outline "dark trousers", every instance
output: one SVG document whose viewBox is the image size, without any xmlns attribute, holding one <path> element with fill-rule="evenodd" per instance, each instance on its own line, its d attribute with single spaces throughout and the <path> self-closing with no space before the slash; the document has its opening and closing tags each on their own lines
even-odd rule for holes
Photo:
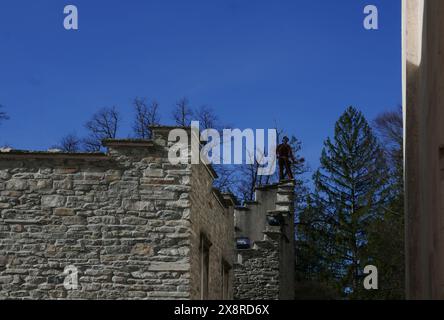
<svg viewBox="0 0 444 320">
<path fill-rule="evenodd" d="M 284 180 L 286 175 L 289 179 L 293 180 L 294 178 L 292 172 L 290 163 L 289 159 L 285 158 L 280 158 L 278 159 L 279 169 L 279 176 L 280 180 Z M 284 167 L 285 169 L 285 176 L 284 173 Z"/>
</svg>

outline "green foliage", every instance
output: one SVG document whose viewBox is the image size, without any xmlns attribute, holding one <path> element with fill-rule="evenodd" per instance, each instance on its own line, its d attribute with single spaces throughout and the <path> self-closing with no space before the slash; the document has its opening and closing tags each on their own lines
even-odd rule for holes
<svg viewBox="0 0 444 320">
<path fill-rule="evenodd" d="M 329 291 L 328 298 L 370 299 L 403 298 L 403 252 L 402 183 L 398 176 L 402 171 L 397 160 L 388 157 L 388 154 L 395 154 L 394 150 L 385 150 L 381 147 L 375 134 L 363 115 L 353 107 L 349 107 L 337 121 L 333 139 L 328 138 L 325 142 L 320 161 L 321 165 L 313 176 L 315 190 L 307 199 L 305 208 L 300 212 L 297 224 L 297 280 L 301 283 L 310 283 L 323 289 L 322 297 Z M 366 265 L 378 266 L 380 290 L 369 291 L 364 289 L 363 284 L 364 275 L 363 270 Z"/>
</svg>

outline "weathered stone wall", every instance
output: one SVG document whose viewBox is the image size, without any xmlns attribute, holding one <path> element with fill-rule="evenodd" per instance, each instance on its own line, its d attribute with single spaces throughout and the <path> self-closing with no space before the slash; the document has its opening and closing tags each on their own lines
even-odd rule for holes
<svg viewBox="0 0 444 320">
<path fill-rule="evenodd" d="M 19 162 L 1 161 L 2 182 L 1 201 L 2 205 L 0 251 L 3 262 L 0 268 L 2 286 L 0 296 L 8 298 L 24 297 L 39 298 L 189 298 L 189 221 L 183 218 L 189 203 L 181 199 L 185 196 L 182 171 L 172 167 L 158 155 L 140 149 L 114 153 L 115 161 L 111 164 L 93 163 L 63 165 L 52 160 L 38 160 L 32 165 L 27 161 Z M 67 292 L 61 284 L 63 268 L 74 264 L 79 270 L 80 290 Z"/>
<path fill-rule="evenodd" d="M 248 205 L 257 214 L 244 225 L 256 235 L 254 249 L 241 252 L 241 264 L 234 264 L 234 206 L 236 201 L 232 196 L 220 193 L 212 187 L 215 172 L 207 165 L 172 165 L 168 159 L 168 134 L 171 128 L 163 127 L 155 129 L 153 141 L 127 140 L 107 140 L 108 154 L 74 154 L 12 151 L 0 154 L 0 299 L 76 299 L 201 299 L 201 236 L 205 236 L 209 243 L 209 299 L 232 299 L 235 289 L 237 299 L 268 299 L 289 298 L 286 290 L 293 287 L 292 273 L 294 258 L 290 249 L 294 234 L 288 213 L 293 186 L 276 185 L 257 191 L 257 202 Z M 64 269 L 74 265 L 78 271 L 79 286 L 77 290 L 67 290 L 63 284 L 65 278 Z M 284 215 L 286 223 L 282 227 L 271 227 L 265 222 L 268 214 Z"/>
<path fill-rule="evenodd" d="M 207 167 L 203 165 L 192 165 L 191 191 L 190 196 L 192 205 L 191 216 L 192 231 L 191 246 L 191 297 L 194 299 L 201 299 L 201 283 L 200 256 L 199 252 L 200 246 L 200 238 L 203 233 L 212 244 L 210 248 L 209 267 L 209 285 L 210 289 L 208 299 L 232 299 L 232 289 L 233 273 L 231 269 L 229 273 L 230 285 L 228 298 L 223 296 L 222 287 L 222 264 L 225 262 L 232 266 L 234 257 L 234 220 L 233 213 L 234 203 L 213 189 L 213 181 L 214 173 Z"/>
<path fill-rule="evenodd" d="M 294 206 L 295 196 L 294 192 L 295 192 L 294 184 L 290 182 L 288 183 L 283 183 L 278 186 L 276 202 L 276 209 L 272 214 L 280 214 L 283 219 L 283 224 L 280 230 L 281 234 L 279 246 L 280 244 L 280 283 L 279 281 L 280 291 L 279 299 L 289 300 L 294 299 L 295 291 L 295 218 L 295 210 Z"/>
<path fill-rule="evenodd" d="M 154 146 L 147 142 L 109 142 L 109 155 L 79 155 L 13 152 L 0 154 L 0 298 L 73 298 L 92 299 L 143 298 L 150 299 L 191 298 L 190 287 L 190 250 L 191 228 L 190 215 L 191 205 L 189 200 L 191 165 L 171 165 L 167 158 L 165 135 L 158 134 Z M 69 265 L 74 265 L 79 271 L 79 289 L 66 291 L 63 285 L 64 269 Z"/>
<path fill-rule="evenodd" d="M 235 265 L 234 294 L 234 298 L 238 300 L 275 300 L 279 299 L 280 292 L 279 285 L 280 272 L 279 267 L 279 241 L 268 240 L 266 241 L 259 241 L 255 242 L 255 249 L 242 250 L 239 254 L 239 260 Z"/>
<path fill-rule="evenodd" d="M 212 243 L 210 250 L 209 299 L 232 298 L 232 270 L 227 297 L 222 295 L 222 263 L 233 264 L 234 241 L 233 208 L 234 203 L 231 197 L 221 195 L 212 188 L 214 173 L 210 167 L 203 165 L 171 165 L 168 159 L 168 134 L 171 128 L 163 127 L 154 130 L 154 141 L 119 140 L 107 141 L 108 154 L 56 154 L 41 152 L 16 152 L 0 153 L 0 299 L 13 298 L 149 299 L 200 299 L 200 257 L 199 252 L 200 236 L 203 232 Z M 73 265 L 78 269 L 79 289 L 67 291 L 63 285 L 65 267 Z"/>
<path fill-rule="evenodd" d="M 293 299 L 295 282 L 294 275 L 295 264 L 294 259 L 294 182 L 285 182 L 275 185 L 267 186 L 257 189 L 255 195 L 255 201 L 235 210 L 236 237 L 248 237 L 252 242 L 252 248 L 245 250 L 237 250 L 237 260 L 234 271 L 234 298 L 241 300 L 274 299 Z M 279 217 L 282 222 L 280 226 L 274 226 L 268 225 L 267 216 Z"/>
</svg>

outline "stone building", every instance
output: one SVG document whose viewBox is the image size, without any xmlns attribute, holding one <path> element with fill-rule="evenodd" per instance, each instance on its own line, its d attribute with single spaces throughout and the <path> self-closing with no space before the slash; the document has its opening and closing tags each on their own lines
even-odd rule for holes
<svg viewBox="0 0 444 320">
<path fill-rule="evenodd" d="M 215 172 L 206 165 L 172 165 L 168 160 L 168 128 L 156 128 L 153 141 L 111 140 L 104 143 L 108 150 L 107 154 L 75 154 L 11 151 L 0 155 L 0 298 L 55 298 L 110 299 L 125 298 L 172 299 L 231 299 L 232 295 L 234 233 L 233 218 L 234 199 L 229 195 L 223 195 L 212 188 Z M 78 269 L 78 290 L 65 290 L 63 268 L 71 265 Z"/>
<path fill-rule="evenodd" d="M 411 299 L 444 299 L 444 58 L 443 54 L 444 44 L 444 0 L 403 0 L 403 92 L 405 124 L 406 225 L 406 281 L 407 297 Z"/>
<path fill-rule="evenodd" d="M 216 175 L 212 168 L 202 163 L 197 165 L 171 164 L 168 159 L 170 127 L 153 128 L 153 140 L 104 140 L 107 153 L 63 153 L 16 151 L 0 152 L 0 299 L 233 299 L 233 292 L 237 293 L 236 298 L 254 298 L 248 289 L 233 290 L 234 273 L 244 280 L 240 266 L 252 270 L 260 259 L 254 253 L 262 252 L 263 256 L 259 266 L 265 297 L 274 298 L 288 297 L 279 273 L 293 265 L 283 266 L 282 253 L 289 251 L 283 248 L 292 244 L 292 231 L 276 228 L 266 229 L 264 217 L 257 223 L 261 225 L 250 229 L 265 231 L 266 238 L 257 233 L 243 233 L 256 242 L 251 251 L 252 258 L 247 257 L 247 251 L 239 253 L 243 261 L 235 260 L 234 210 L 237 205 L 235 198 L 229 194 L 222 194 L 212 186 Z M 275 210 L 286 216 L 286 211 L 277 204 L 286 202 L 291 196 L 286 186 L 275 186 L 257 193 L 261 213 Z M 72 290 L 65 287 L 64 282 L 67 278 L 72 280 L 77 270 L 78 287 Z M 288 243 L 280 241 L 279 237 L 284 234 L 291 239 Z M 236 213 L 252 209 L 253 203 L 246 208 L 236 209 Z M 284 228 L 293 228 L 287 222 Z"/>
</svg>

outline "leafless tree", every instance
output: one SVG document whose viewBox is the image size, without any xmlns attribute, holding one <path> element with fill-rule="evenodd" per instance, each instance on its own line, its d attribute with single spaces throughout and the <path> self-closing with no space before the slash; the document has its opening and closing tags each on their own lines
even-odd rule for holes
<svg viewBox="0 0 444 320">
<path fill-rule="evenodd" d="M 394 181 L 393 186 L 396 186 L 396 191 L 402 193 L 403 189 L 404 179 L 403 152 L 403 117 L 402 108 L 400 105 L 397 109 L 381 113 L 373 122 L 373 126 L 376 130 L 378 136 L 382 143 L 382 148 L 386 159 L 390 169 L 390 173 L 389 177 Z"/>
<path fill-rule="evenodd" d="M 55 146 L 55 148 L 59 149 L 65 152 L 73 153 L 81 151 L 82 144 L 82 140 L 74 133 L 70 133 L 63 137 L 61 139 L 58 145 Z"/>
<path fill-rule="evenodd" d="M 190 126 L 191 120 L 193 113 L 192 109 L 189 104 L 189 100 L 186 98 L 182 98 L 176 103 L 175 108 L 172 113 L 172 115 L 176 125 L 181 126 Z"/>
<path fill-rule="evenodd" d="M 213 165 L 218 177 L 214 182 L 214 186 L 223 192 L 229 192 L 236 193 L 237 187 L 239 183 L 239 175 L 237 174 L 238 170 L 234 165 L 225 165 L 221 164 L 219 165 Z"/>
<path fill-rule="evenodd" d="M 273 175 L 259 175 L 259 169 L 261 166 L 262 159 L 265 155 L 263 150 L 258 150 L 255 158 L 253 154 L 249 154 L 250 159 L 252 159 L 251 164 L 245 164 L 238 166 L 237 172 L 238 180 L 236 187 L 236 195 L 244 201 L 249 201 L 253 200 L 256 187 L 262 186 L 277 182 L 279 179 L 278 167 Z M 305 182 L 301 176 L 309 170 L 304 158 L 302 158 L 300 154 L 302 147 L 300 141 L 294 136 L 290 136 L 289 144 L 291 147 L 295 158 L 295 162 L 291 166 L 292 171 L 295 178 L 296 186 L 295 184 L 296 193 L 301 196 L 306 193 Z M 280 143 L 285 134 L 284 130 L 280 129 L 276 124 L 277 138 L 276 143 Z M 298 198 L 296 202 L 302 201 L 303 200 Z M 273 163 L 275 167 L 278 163 Z"/>
<path fill-rule="evenodd" d="M 251 164 L 244 164 L 237 166 L 237 176 L 238 174 L 237 188 L 235 192 L 238 198 L 239 198 L 243 201 L 250 201 L 254 200 L 255 187 L 262 185 L 262 179 L 265 177 L 258 175 L 259 171 L 260 165 L 258 161 L 254 157 L 251 153 L 246 156 L 253 160 Z"/>
<path fill-rule="evenodd" d="M 9 118 L 9 117 L 6 112 L 2 111 L 1 110 L 1 109 L 5 108 L 1 105 L 0 106 L 0 123 L 4 120 L 8 120 Z"/>
<path fill-rule="evenodd" d="M 245 161 L 248 157 L 251 163 L 245 163 L 241 165 L 236 165 L 236 174 L 238 178 L 235 190 L 235 195 L 243 201 L 250 201 L 254 200 L 255 189 L 260 186 L 266 185 L 277 181 L 278 177 L 278 173 L 271 175 L 259 175 L 259 168 L 261 167 L 260 163 L 265 154 L 264 155 L 264 150 L 256 150 L 259 152 L 250 151 L 246 156 Z M 276 163 L 272 164 L 272 165 L 276 166 Z M 278 140 L 279 138 L 279 131 L 278 133 Z M 268 143 L 274 143 L 269 141 Z"/>
<path fill-rule="evenodd" d="M 107 139 L 112 139 L 116 138 L 117 132 L 121 121 L 121 117 L 115 106 L 110 108 L 102 108 L 92 116 L 91 120 L 86 123 L 85 126 L 89 133 L 87 137 L 83 141 L 85 149 L 90 152 L 96 152 L 102 149 L 102 140 Z"/>
<path fill-rule="evenodd" d="M 223 192 L 229 192 L 236 193 L 239 183 L 239 169 L 236 165 L 220 164 L 213 164 L 213 167 L 219 177 L 214 181 L 214 186 Z M 228 128 L 228 126 L 221 124 L 220 120 L 213 108 L 205 105 L 199 108 L 193 112 L 195 119 L 199 121 L 199 125 L 200 130 L 210 129 L 214 129 L 222 133 L 223 128 Z M 219 141 L 221 147 L 225 141 L 221 140 L 223 141 Z M 216 142 L 210 141 L 209 144 L 215 143 Z"/>
<path fill-rule="evenodd" d="M 204 105 L 197 109 L 194 113 L 195 117 L 199 122 L 200 128 L 204 130 L 205 129 L 214 129 L 218 130 L 222 129 L 220 127 L 219 120 L 216 114 L 212 108 L 206 105 Z"/>
<path fill-rule="evenodd" d="M 397 162 L 402 162 L 403 138 L 403 119 L 402 108 L 400 105 L 396 110 L 388 111 L 382 113 L 374 120 L 373 125 L 382 141 L 384 145 L 384 148 L 388 154 L 390 159 Z"/>
<path fill-rule="evenodd" d="M 134 98 L 133 105 L 136 113 L 133 128 L 134 133 L 137 138 L 146 139 L 150 139 L 152 134 L 150 127 L 156 125 L 158 125 L 160 121 L 160 117 L 158 113 L 159 105 L 155 100 L 151 101 L 148 105 L 146 98 Z"/>
</svg>

